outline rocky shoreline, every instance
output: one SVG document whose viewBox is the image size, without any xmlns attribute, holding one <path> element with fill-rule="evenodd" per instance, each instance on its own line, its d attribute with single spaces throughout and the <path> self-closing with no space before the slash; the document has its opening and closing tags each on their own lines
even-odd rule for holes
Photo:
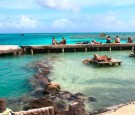
<svg viewBox="0 0 135 115">
<path fill-rule="evenodd" d="M 49 79 L 49 74 L 50 74 L 52 69 L 53 69 L 52 63 L 53 61 L 56 57 L 51 57 L 53 58 L 41 61 L 38 61 L 31 64 L 30 66 L 37 71 L 35 75 L 34 75 L 30 81 L 30 83 L 33 89 L 33 91 L 28 95 L 23 96 L 17 99 L 8 100 L 9 107 L 13 108 L 11 106 L 20 106 L 19 110 L 20 109 L 25 110 L 45 107 L 50 106 L 54 106 L 55 110 L 55 113 L 63 113 L 67 112 L 68 108 L 69 108 L 69 104 L 78 101 L 76 102 L 80 102 L 84 103 L 85 101 L 89 102 L 94 101 L 96 101 L 96 99 L 92 97 L 87 97 L 83 94 L 78 92 L 79 93 L 73 94 L 68 91 L 62 91 L 61 88 L 60 84 L 54 82 Z M 13 109 L 14 111 L 18 111 L 18 109 L 15 110 Z"/>
<path fill-rule="evenodd" d="M 8 108 L 10 108 L 14 111 L 26 110 L 33 109 L 41 108 L 43 107 L 54 106 L 55 110 L 55 113 L 60 114 L 66 114 L 68 109 L 69 109 L 69 104 L 78 101 L 76 102 L 80 102 L 84 103 L 85 101 L 90 102 L 95 101 L 97 100 L 93 97 L 87 97 L 83 94 L 78 92 L 79 93 L 73 94 L 68 91 L 62 91 L 61 88 L 60 84 L 54 82 L 49 79 L 49 74 L 50 74 L 52 69 L 53 69 L 52 63 L 53 61 L 56 57 L 51 57 L 53 58 L 41 61 L 38 61 L 31 64 L 30 67 L 31 67 L 37 71 L 30 81 L 30 83 L 33 89 L 29 94 L 16 99 L 11 99 L 7 100 L 8 102 Z M 102 109 L 96 110 L 97 111 L 86 112 L 87 115 L 104 115 L 104 113 L 109 112 L 114 112 L 121 108 L 130 104 L 134 104 L 135 106 L 135 102 L 128 102 L 130 103 L 116 105 Z M 14 105 L 14 109 L 13 107 Z"/>
</svg>

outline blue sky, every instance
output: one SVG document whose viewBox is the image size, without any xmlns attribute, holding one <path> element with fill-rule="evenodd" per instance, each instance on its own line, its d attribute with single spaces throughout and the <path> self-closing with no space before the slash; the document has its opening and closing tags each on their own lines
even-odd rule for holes
<svg viewBox="0 0 135 115">
<path fill-rule="evenodd" d="M 31 33 L 35 32 L 44 33 L 65 32 L 134 32 L 135 28 L 135 1 L 133 0 L 0 0 L 0 33 L 26 33 L 24 32 Z"/>
</svg>

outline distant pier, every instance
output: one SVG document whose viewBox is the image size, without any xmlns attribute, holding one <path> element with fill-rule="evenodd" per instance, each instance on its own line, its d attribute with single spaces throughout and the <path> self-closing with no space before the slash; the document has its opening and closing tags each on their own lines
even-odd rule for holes
<svg viewBox="0 0 135 115">
<path fill-rule="evenodd" d="M 24 46 L 20 46 L 20 47 L 16 45 L 0 45 L 0 55 L 11 54 L 15 55 L 28 54 L 46 53 L 56 53 L 60 52 L 58 53 L 71 52 L 81 52 L 98 51 L 105 51 L 122 50 L 130 50 L 134 49 L 135 45 L 135 43 L 131 43 L 119 44 L 115 44 L 111 43 L 109 44 L 75 44 L 59 45 L 36 45 Z"/>
</svg>

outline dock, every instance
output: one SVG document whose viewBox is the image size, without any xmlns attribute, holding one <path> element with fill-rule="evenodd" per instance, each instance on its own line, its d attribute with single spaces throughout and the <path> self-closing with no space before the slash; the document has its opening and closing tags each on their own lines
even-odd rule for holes
<svg viewBox="0 0 135 115">
<path fill-rule="evenodd" d="M 122 61 L 118 59 L 112 58 L 110 58 L 112 59 L 106 62 L 104 61 L 97 61 L 92 58 L 91 59 L 87 59 L 83 61 L 84 64 L 89 63 L 94 63 L 100 65 L 98 66 L 107 65 L 114 65 L 112 66 L 117 65 L 121 65 L 121 63 Z"/>
<path fill-rule="evenodd" d="M 117 50 L 115 51 L 122 50 L 130 50 L 130 52 L 133 48 L 134 50 L 135 44 L 135 43 L 131 43 L 119 44 L 110 43 L 106 44 L 75 44 L 59 45 L 31 45 L 27 46 L 29 45 L 24 46 L 26 45 L 21 46 L 13 45 L 0 45 L 0 55 L 3 54 L 12 54 L 16 55 L 25 54 L 29 54 L 46 53 L 56 53 L 73 52 L 81 52 L 98 51 L 112 51 Z"/>
<path fill-rule="evenodd" d="M 36 54 L 37 53 L 56 53 L 60 52 L 58 53 L 64 52 L 62 53 L 67 52 L 80 52 L 95 51 L 106 51 L 121 50 L 130 50 L 134 49 L 135 45 L 135 43 L 118 44 L 113 44 L 109 43 L 111 44 L 75 44 L 59 45 L 39 45 L 25 46 L 21 46 L 21 49 L 22 47 L 24 53 Z"/>
<path fill-rule="evenodd" d="M 20 55 L 22 51 L 22 48 L 18 47 L 20 46 L 14 45 L 0 45 L 0 55 L 12 54 L 15 55 Z"/>
</svg>

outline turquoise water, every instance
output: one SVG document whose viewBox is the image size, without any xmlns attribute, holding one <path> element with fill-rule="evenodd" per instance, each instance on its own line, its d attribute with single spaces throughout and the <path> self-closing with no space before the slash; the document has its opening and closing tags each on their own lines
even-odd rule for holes
<svg viewBox="0 0 135 115">
<path fill-rule="evenodd" d="M 104 107 L 111 106 L 115 104 L 124 103 L 130 101 L 135 100 L 135 89 L 134 85 L 135 83 L 134 70 L 135 62 L 135 58 L 128 58 L 129 52 L 127 51 L 113 51 L 109 52 L 101 51 L 103 52 L 92 52 L 68 53 L 48 54 L 28 55 L 24 55 L 13 57 L 15 56 L 0 57 L 0 97 L 4 97 L 9 99 L 11 98 L 18 97 L 29 94 L 33 90 L 30 83 L 30 80 L 36 72 L 31 68 L 31 64 L 36 61 L 41 60 L 45 60 L 49 58 L 56 57 L 53 61 L 53 67 L 54 67 L 49 76 L 49 78 L 56 82 L 60 83 L 62 89 L 70 91 L 73 93 L 79 92 L 84 94 L 89 97 L 90 96 L 95 98 L 98 100 L 95 102 L 90 102 L 90 103 L 86 101 L 86 107 L 90 110 L 96 109 Z M 41 33 L 43 34 L 38 33 L 32 34 L 25 34 L 22 36 L 19 34 L 0 34 L 0 45 L 38 45 L 51 44 L 52 40 L 52 37 L 55 37 L 59 42 L 64 36 L 67 40 L 67 44 L 74 44 L 77 42 L 87 41 L 91 41 L 94 39 L 97 41 L 105 43 L 105 37 L 100 37 L 99 34 L 101 33 Z M 81 62 L 89 57 L 93 57 L 93 53 L 97 53 L 103 55 L 105 54 L 115 58 L 121 59 L 123 61 L 121 66 L 111 67 L 99 67 L 95 65 L 85 65 Z M 128 37 L 135 39 L 135 32 L 123 32 L 119 33 L 105 33 L 111 36 L 113 42 L 117 34 L 121 39 L 122 43 L 126 42 Z"/>
<path fill-rule="evenodd" d="M 62 89 L 62 90 L 66 90 L 71 92 L 74 93 L 82 93 L 86 95 L 88 97 L 90 96 L 96 98 L 97 102 L 85 102 L 86 104 L 86 108 L 89 110 L 94 110 L 96 109 L 114 105 L 116 104 L 125 103 L 129 101 L 135 100 L 135 84 L 134 70 L 135 64 L 135 58 L 129 57 L 129 52 L 127 51 L 113 51 L 109 52 L 107 51 L 104 51 L 100 52 L 89 52 L 67 53 L 57 53 L 45 54 L 29 55 L 25 55 L 13 57 L 12 56 L 6 57 L 1 57 L 0 60 L 1 65 L 0 68 L 0 97 L 4 97 L 9 98 L 18 97 L 29 93 L 32 89 L 29 81 L 31 77 L 35 74 L 35 72 L 31 67 L 31 63 L 36 61 L 39 60 L 45 60 L 49 58 L 55 57 L 52 64 L 53 68 L 50 75 L 48 76 L 52 81 L 57 82 L 59 83 Z M 88 65 L 83 64 L 82 61 L 90 57 L 93 57 L 93 53 L 97 53 L 101 55 L 108 55 L 108 56 L 122 60 L 122 64 L 120 66 L 116 66 L 112 67 L 111 66 L 99 67 L 100 66 L 90 64 Z"/>
<path fill-rule="evenodd" d="M 108 56 L 116 58 L 122 60 L 122 64 L 121 66 L 109 67 L 108 66 L 104 67 L 100 67 L 92 64 L 86 65 L 80 62 L 84 61 L 83 60 L 93 56 L 94 52 L 80 53 L 71 53 L 59 54 L 56 56 L 60 57 L 54 65 L 54 69 L 51 75 L 50 76 L 52 80 L 61 84 L 62 88 L 62 89 L 70 91 L 73 93 L 77 93 L 78 92 L 83 93 L 88 96 L 91 96 L 97 99 L 97 102 L 85 103 L 87 103 L 87 108 L 91 110 L 104 107 L 111 106 L 117 104 L 124 103 L 130 101 L 135 100 L 135 96 L 134 98 L 135 92 L 135 79 L 134 74 L 135 74 L 134 70 L 135 62 L 135 58 L 129 58 L 128 56 L 129 52 L 125 51 L 120 52 L 118 51 L 106 52 L 102 51 L 104 52 L 96 52 L 97 54 L 103 55 L 107 54 Z"/>
<path fill-rule="evenodd" d="M 105 38 L 109 35 L 110 35 L 112 39 L 112 43 L 117 35 L 120 37 L 122 43 L 125 43 L 126 42 L 128 37 L 133 37 L 131 38 L 135 39 L 134 36 L 135 38 L 135 32 L 123 32 L 119 33 L 113 32 L 115 33 L 106 33 L 106 37 L 99 37 L 100 33 L 38 33 L 24 34 L 24 36 L 21 36 L 21 34 L 0 34 L 0 45 L 38 45 L 51 44 L 52 40 L 52 37 L 55 37 L 58 42 L 60 42 L 63 36 L 64 37 L 67 39 L 67 44 L 75 44 L 77 42 L 90 41 L 90 42 L 94 39 L 99 42 L 103 42 L 104 43 L 106 42 Z"/>
<path fill-rule="evenodd" d="M 17 97 L 22 95 L 30 91 L 31 91 L 31 86 L 29 85 L 29 81 L 30 77 L 32 77 L 34 73 L 35 73 L 33 69 L 30 68 L 30 64 L 29 63 L 33 60 L 34 62 L 35 58 L 33 56 L 29 56 L 25 55 L 26 56 L 18 56 L 14 57 L 10 56 L 4 57 L 0 57 L 0 65 L 1 63 L 0 70 L 0 97 L 10 98 L 11 97 Z"/>
</svg>

